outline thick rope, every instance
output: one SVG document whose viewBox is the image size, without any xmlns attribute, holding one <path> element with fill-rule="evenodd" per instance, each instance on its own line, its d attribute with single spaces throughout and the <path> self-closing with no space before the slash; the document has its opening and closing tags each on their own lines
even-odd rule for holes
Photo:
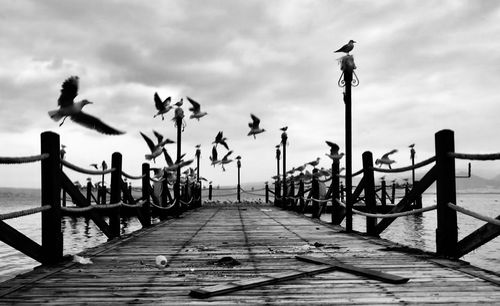
<svg viewBox="0 0 500 306">
<path fill-rule="evenodd" d="M 147 201 L 144 200 L 140 201 L 134 204 L 121 203 L 123 207 L 134 208 L 139 208 L 143 206 L 146 202 Z"/>
<path fill-rule="evenodd" d="M 0 220 L 6 220 L 15 218 L 29 215 L 49 210 L 52 207 L 49 205 L 44 205 L 44 206 L 28 209 L 23 210 L 19 211 L 2 214 L 0 214 Z"/>
<path fill-rule="evenodd" d="M 361 169 L 351 175 L 351 177 L 354 177 L 363 173 L 363 171 L 365 170 Z"/>
<path fill-rule="evenodd" d="M 49 157 L 49 153 L 44 153 L 44 154 L 32 156 L 18 157 L 0 157 L 0 164 L 13 164 L 30 163 L 40 161 L 45 159 Z"/>
<path fill-rule="evenodd" d="M 192 196 L 188 202 L 185 202 L 181 200 L 179 200 L 180 203 L 184 205 L 188 205 L 191 204 L 194 198 Z"/>
<path fill-rule="evenodd" d="M 264 194 L 260 194 L 251 192 L 243 191 L 244 194 L 247 194 L 257 196 L 263 197 L 266 195 Z"/>
<path fill-rule="evenodd" d="M 484 154 L 470 154 L 458 153 L 454 153 L 450 152 L 448 155 L 457 159 L 479 160 L 500 160 L 500 153 Z"/>
<path fill-rule="evenodd" d="M 420 209 L 417 209 L 409 211 L 397 213 L 380 214 L 376 214 L 368 213 L 360 211 L 353 209 L 352 210 L 353 213 L 368 217 L 381 218 L 394 218 L 404 216 L 417 214 L 433 210 L 437 208 L 437 205 L 434 205 Z M 345 203 L 341 202 L 339 199 L 335 199 L 337 203 L 345 208 L 346 207 Z"/>
<path fill-rule="evenodd" d="M 163 210 L 170 210 L 173 206 L 174 204 L 175 206 L 175 201 L 172 201 L 168 207 L 162 207 L 157 205 L 153 203 L 149 203 L 152 204 L 150 205 L 158 209 Z"/>
<path fill-rule="evenodd" d="M 377 172 L 392 173 L 394 173 L 403 172 L 420 168 L 428 165 L 436 160 L 436 158 L 435 156 L 428 159 L 414 165 L 400 168 L 387 169 L 377 168 L 376 169 L 374 166 L 373 171 Z"/>
<path fill-rule="evenodd" d="M 101 175 L 110 173 L 114 171 L 116 169 L 112 168 L 108 169 L 103 171 L 91 170 L 81 168 L 65 160 L 61 160 L 61 163 L 65 166 L 77 172 L 84 173 L 82 174 L 97 175 Z"/>
<path fill-rule="evenodd" d="M 497 226 L 500 226 L 500 220 L 482 215 L 464 208 L 456 205 L 452 203 L 447 203 L 448 207 L 463 214 L 473 217 Z"/>
<path fill-rule="evenodd" d="M 146 174 L 144 174 L 140 176 L 133 176 L 128 174 L 122 170 L 122 175 L 127 178 L 129 179 L 136 180 L 141 179 L 146 176 L 144 175 Z"/>
</svg>

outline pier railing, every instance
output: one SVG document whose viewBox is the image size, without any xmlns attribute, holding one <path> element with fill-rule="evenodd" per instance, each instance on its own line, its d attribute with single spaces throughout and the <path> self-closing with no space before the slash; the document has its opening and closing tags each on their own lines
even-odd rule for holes
<svg viewBox="0 0 500 306">
<path fill-rule="evenodd" d="M 0 240 L 30 257 L 44 264 L 54 263 L 63 260 L 63 236 L 61 224 L 61 218 L 65 215 L 89 217 L 109 239 L 120 238 L 120 219 L 122 215 L 136 216 L 143 227 L 151 226 L 152 215 L 156 214 L 162 219 L 172 216 L 176 216 L 187 210 L 201 206 L 201 186 L 195 182 L 185 182 L 178 198 L 169 199 L 168 182 L 166 178 L 158 181 L 151 178 L 149 164 L 143 162 L 141 175 L 133 176 L 123 171 L 122 166 L 122 155 L 118 152 L 113 153 L 111 168 L 103 171 L 88 170 L 75 165 L 61 158 L 59 134 L 44 131 L 41 135 L 41 154 L 36 156 L 14 157 L 0 157 L 0 164 L 11 164 L 41 162 L 41 206 L 0 215 Z M 82 194 L 80 188 L 73 183 L 66 174 L 63 166 L 79 173 L 91 175 L 111 175 L 109 195 L 109 203 L 106 203 L 106 188 L 102 186 L 98 189 L 104 192 L 104 196 L 99 199 L 93 196 L 91 183 L 87 183 L 87 198 Z M 8 224 L 3 221 L 36 213 L 41 213 L 41 245 L 26 236 Z M 132 190 L 126 183 L 124 179 L 141 180 L 141 196 L 136 200 L 133 195 Z M 61 191 L 70 197 L 74 206 L 61 206 Z M 164 186 L 157 198 L 150 183 L 151 179 L 155 183 Z M 92 198 L 96 204 L 92 205 Z M 105 217 L 109 218 L 107 223 Z"/>
<path fill-rule="evenodd" d="M 344 190 L 351 193 L 352 203 L 344 202 L 339 183 L 339 173 L 338 160 L 333 162 L 330 180 L 331 184 L 327 192 L 322 192 L 318 185 L 330 181 L 326 180 L 321 181 L 318 176 L 313 175 L 310 180 L 311 188 L 306 188 L 307 183 L 301 178 L 298 190 L 295 194 L 295 183 L 293 177 L 286 179 L 286 192 L 281 197 L 275 196 L 275 205 L 284 209 L 290 209 L 301 213 L 310 212 L 312 218 L 319 218 L 326 208 L 327 203 L 331 203 L 332 223 L 338 225 L 345 219 L 352 219 L 350 212 L 366 217 L 366 231 L 368 235 L 378 236 L 391 225 L 396 218 L 409 215 L 420 214 L 433 210 L 437 210 L 436 253 L 442 256 L 457 258 L 461 257 L 500 235 L 500 215 L 495 217 L 484 216 L 456 205 L 456 186 L 455 159 L 478 160 L 500 160 L 500 153 L 490 154 L 470 154 L 456 153 L 454 146 L 454 133 L 450 130 L 442 130 L 435 134 L 435 155 L 419 163 L 406 167 L 390 169 L 383 169 L 374 167 L 372 153 L 368 151 L 362 154 L 363 168 L 351 176 L 363 175 L 354 190 Z M 432 166 L 419 181 L 415 181 L 411 188 L 406 184 L 405 194 L 396 205 L 395 187 L 394 183 L 391 200 L 394 204 L 389 212 L 379 213 L 381 207 L 385 207 L 385 198 L 388 196 L 384 180 L 381 187 L 375 186 L 374 172 L 395 173 L 415 170 L 432 164 Z M 487 223 L 459 241 L 457 231 L 457 212 L 462 213 Z M 422 195 L 434 182 L 436 186 L 436 205 L 422 207 Z M 279 184 L 274 194 L 280 194 Z M 359 202 L 362 209 L 354 209 Z M 380 197 L 376 191 L 381 191 Z"/>
</svg>

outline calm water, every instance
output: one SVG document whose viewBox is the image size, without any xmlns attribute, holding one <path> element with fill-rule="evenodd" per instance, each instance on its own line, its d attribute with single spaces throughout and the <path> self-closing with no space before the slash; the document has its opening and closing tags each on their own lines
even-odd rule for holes
<svg viewBox="0 0 500 306">
<path fill-rule="evenodd" d="M 419 216 L 411 216 L 399 218 L 383 233 L 382 237 L 405 245 L 435 252 L 434 240 L 435 236 L 436 219 L 435 210 Z M 65 217 L 61 223 L 64 230 L 64 254 L 77 254 L 85 249 L 106 242 L 107 239 L 92 222 L 83 218 L 75 218 Z M 0 282 L 10 278 L 20 273 L 26 272 L 40 264 L 0 241 Z M 40 190 L 25 189 L 0 188 L 0 214 L 38 206 L 40 205 Z M 490 216 L 495 217 L 500 214 L 500 194 L 461 194 L 457 196 L 458 204 L 471 210 Z M 477 266 L 500 273 L 500 258 L 498 254 L 500 249 L 500 238 L 496 238 L 477 250 L 461 258 Z M 41 213 L 28 216 L 5 221 L 5 222 L 40 244 Z M 463 215 L 458 214 L 459 228 L 459 239 L 466 235 L 485 223 Z M 255 200 L 264 201 L 264 191 L 262 185 L 249 186 L 241 186 L 246 191 L 241 194 L 241 200 Z M 236 190 L 224 188 L 217 189 L 215 185 L 213 190 L 214 200 L 225 201 L 236 201 Z M 122 234 L 129 233 L 141 228 L 140 224 L 135 217 L 122 221 Z M 361 231 L 365 230 L 364 218 L 355 215 L 353 223 L 355 230 Z M 424 206 L 434 205 L 435 195 L 424 195 Z M 208 193 L 208 189 L 204 189 L 202 197 L 206 200 Z M 322 219 L 326 221 L 330 220 L 330 215 L 323 215 Z"/>
</svg>

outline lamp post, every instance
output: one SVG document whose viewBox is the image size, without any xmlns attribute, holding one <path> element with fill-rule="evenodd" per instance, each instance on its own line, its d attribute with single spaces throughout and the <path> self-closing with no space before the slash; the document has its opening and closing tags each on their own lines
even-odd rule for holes
<svg viewBox="0 0 500 306">
<path fill-rule="evenodd" d="M 201 153 L 200 146 L 202 145 L 197 145 L 196 147 L 196 151 L 195 155 L 197 160 L 197 173 L 196 178 L 197 176 L 196 183 L 196 189 L 197 195 L 199 198 L 199 200 L 197 204 L 199 206 L 201 206 L 202 190 L 201 186 L 200 173 L 200 159 Z"/>
<path fill-rule="evenodd" d="M 177 156 L 176 163 L 180 162 L 181 156 L 181 142 L 182 126 L 184 115 L 183 109 L 179 105 L 175 110 L 175 115 L 174 117 L 175 121 L 175 125 L 177 129 Z M 178 167 L 176 171 L 176 181 L 174 185 L 174 189 L 175 207 L 176 212 L 179 213 L 180 203 L 180 183 L 181 171 L 181 167 Z"/>
<path fill-rule="evenodd" d="M 278 205 L 278 203 L 280 196 L 281 192 L 280 191 L 280 157 L 281 153 L 280 148 L 280 144 L 276 145 L 276 151 L 277 169 L 277 178 L 275 184 L 275 205 Z"/>
<path fill-rule="evenodd" d="M 238 203 L 241 203 L 240 190 L 241 190 L 240 183 L 240 176 L 241 160 L 241 156 L 238 156 L 236 157 L 237 161 L 238 178 L 237 193 L 237 197 Z"/>
<path fill-rule="evenodd" d="M 282 207 L 286 207 L 287 186 L 286 185 L 286 150 L 287 138 L 287 134 L 288 133 L 284 132 L 281 135 L 281 142 L 283 149 L 283 164 L 282 168 L 283 172 L 283 186 L 282 191 L 283 189 L 282 196 L 282 202 L 281 200 Z"/>
<path fill-rule="evenodd" d="M 352 55 L 346 55 L 341 60 L 341 66 L 342 74 L 338 82 L 338 85 L 345 88 L 343 95 L 345 106 L 345 135 L 346 155 L 346 179 L 345 177 L 346 185 L 346 232 L 352 232 L 352 207 L 353 203 L 352 198 L 352 115 L 351 94 L 352 86 L 356 86 L 360 83 L 355 73 L 356 66 Z M 357 78 L 353 79 L 353 74 Z"/>
</svg>

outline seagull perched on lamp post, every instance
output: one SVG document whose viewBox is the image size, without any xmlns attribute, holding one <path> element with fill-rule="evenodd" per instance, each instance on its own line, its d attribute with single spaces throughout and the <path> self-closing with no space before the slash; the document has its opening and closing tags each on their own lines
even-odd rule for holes
<svg viewBox="0 0 500 306">
<path fill-rule="evenodd" d="M 336 53 L 338 52 L 342 52 L 348 54 L 349 54 L 349 52 L 353 50 L 354 46 L 354 42 L 355 43 L 357 42 L 353 40 L 350 40 L 347 44 L 343 46 L 339 49 L 337 51 L 333 51 Z"/>
<path fill-rule="evenodd" d="M 60 95 L 58 101 L 59 109 L 50 111 L 48 113 L 51 118 L 55 121 L 63 120 L 59 125 L 60 127 L 68 116 L 73 121 L 88 128 L 93 129 L 103 134 L 116 135 L 124 134 L 124 132 L 118 130 L 106 124 L 99 119 L 83 112 L 82 110 L 85 105 L 94 103 L 85 99 L 76 103 L 74 100 L 78 94 L 79 78 L 78 76 L 71 76 L 63 82 Z"/>
</svg>

